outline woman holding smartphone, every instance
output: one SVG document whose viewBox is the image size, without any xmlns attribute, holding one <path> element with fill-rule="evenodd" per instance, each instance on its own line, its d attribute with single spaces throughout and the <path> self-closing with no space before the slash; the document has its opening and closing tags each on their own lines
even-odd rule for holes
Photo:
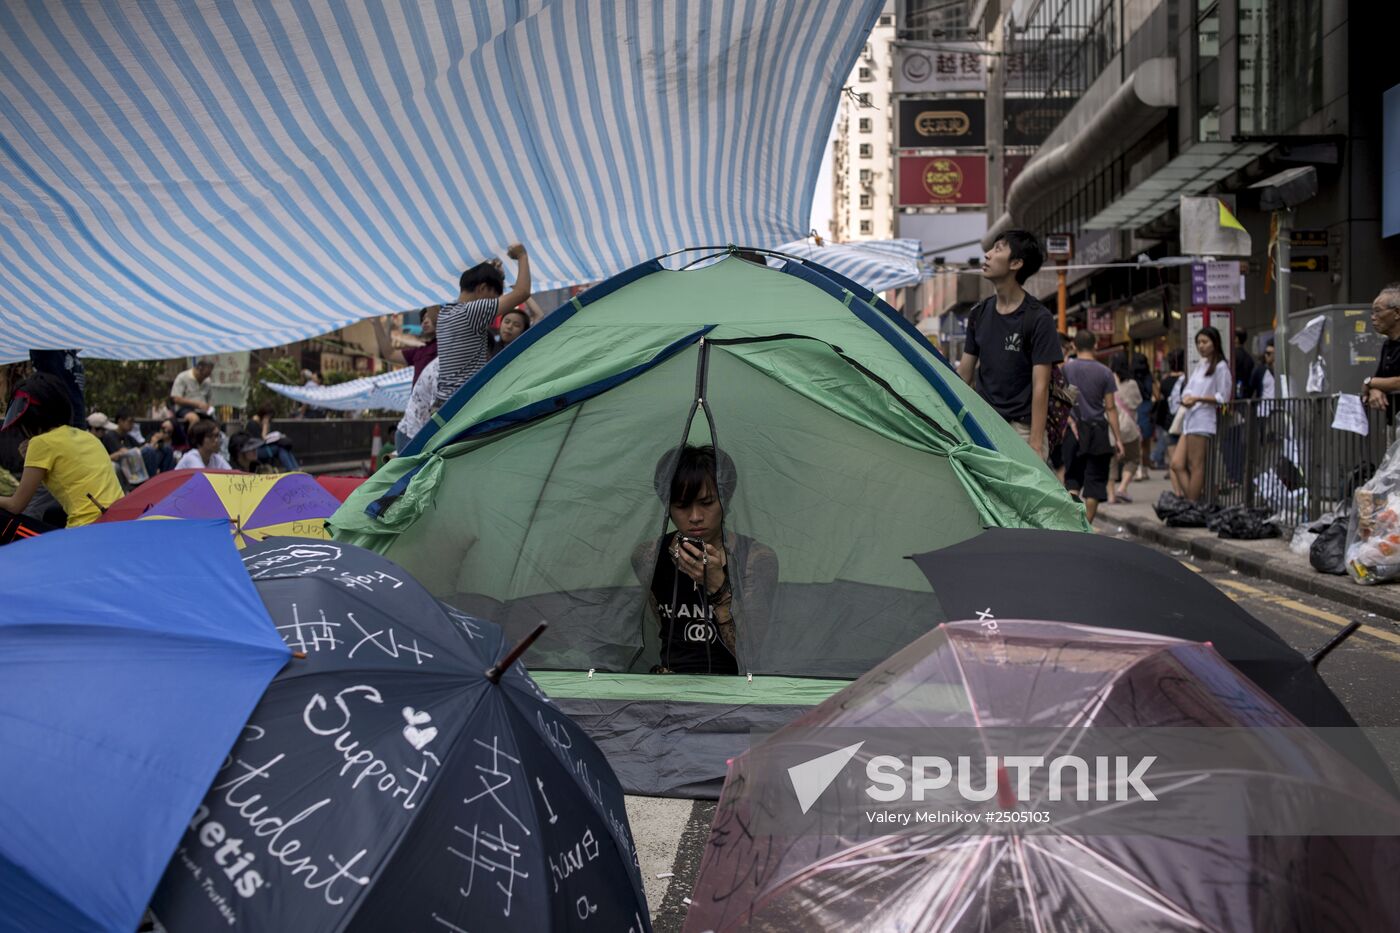
<svg viewBox="0 0 1400 933">
<path fill-rule="evenodd" d="M 668 503 L 670 521 L 677 529 L 635 552 L 632 563 L 639 578 L 649 585 L 649 605 L 660 626 L 661 662 L 653 671 L 660 673 L 703 673 L 736 675 L 740 673 L 738 629 L 746 623 L 764 620 L 770 615 L 778 574 L 777 556 L 768 546 L 724 529 L 725 506 L 738 482 L 732 461 L 712 446 L 687 446 L 664 455 L 656 469 L 655 484 L 659 496 Z"/>
</svg>

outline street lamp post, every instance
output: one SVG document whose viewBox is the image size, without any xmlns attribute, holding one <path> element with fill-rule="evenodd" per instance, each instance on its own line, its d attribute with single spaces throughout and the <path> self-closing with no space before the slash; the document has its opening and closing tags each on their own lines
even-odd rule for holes
<svg viewBox="0 0 1400 933">
<path fill-rule="evenodd" d="M 1291 235 L 1293 224 L 1293 209 L 1317 194 L 1317 175 L 1314 166 L 1304 166 L 1284 170 L 1249 187 L 1258 191 L 1260 209 L 1273 211 L 1277 226 L 1275 283 L 1277 287 L 1275 336 L 1277 379 L 1281 388 L 1280 397 L 1290 397 L 1291 391 L 1287 347 L 1291 284 Z"/>
</svg>

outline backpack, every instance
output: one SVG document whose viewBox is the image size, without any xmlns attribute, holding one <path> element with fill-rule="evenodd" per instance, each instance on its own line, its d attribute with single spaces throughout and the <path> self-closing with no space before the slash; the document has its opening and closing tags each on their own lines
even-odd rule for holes
<svg viewBox="0 0 1400 933">
<path fill-rule="evenodd" d="M 1069 382 L 1063 371 L 1063 364 L 1057 364 L 1052 367 L 1046 423 L 1046 435 L 1047 443 L 1052 449 L 1062 443 L 1070 428 L 1071 419 L 1080 395 L 1080 390 Z"/>
<path fill-rule="evenodd" d="M 1071 429 L 1071 421 L 1081 391 L 1069 382 L 1063 371 L 1063 363 L 1052 365 L 1045 431 L 1047 446 L 1051 449 L 1058 447 Z M 1028 313 L 1022 320 L 1022 344 L 1023 350 L 1029 361 L 1032 341 L 1026 323 L 1032 319 Z M 984 300 L 983 308 L 984 313 L 990 304 L 995 304 L 995 297 Z"/>
</svg>

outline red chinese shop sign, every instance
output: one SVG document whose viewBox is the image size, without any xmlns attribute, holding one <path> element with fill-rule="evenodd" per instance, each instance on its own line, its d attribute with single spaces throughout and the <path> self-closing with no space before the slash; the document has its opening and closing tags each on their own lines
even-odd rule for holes
<svg viewBox="0 0 1400 933">
<path fill-rule="evenodd" d="M 987 164 L 985 155 L 941 156 L 923 156 L 901 155 L 899 159 L 899 206 L 960 205 L 984 205 L 987 199 Z"/>
</svg>

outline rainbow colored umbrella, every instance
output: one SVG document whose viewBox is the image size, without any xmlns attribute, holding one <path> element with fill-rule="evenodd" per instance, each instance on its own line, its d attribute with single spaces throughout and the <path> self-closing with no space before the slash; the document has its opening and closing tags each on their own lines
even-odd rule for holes
<svg viewBox="0 0 1400 933">
<path fill-rule="evenodd" d="M 228 521 L 238 548 L 272 535 L 326 539 L 325 521 L 341 503 L 306 473 L 254 474 L 220 471 L 181 470 L 159 475 L 113 505 L 102 518 L 102 522 L 155 519 L 219 519 Z"/>
</svg>

